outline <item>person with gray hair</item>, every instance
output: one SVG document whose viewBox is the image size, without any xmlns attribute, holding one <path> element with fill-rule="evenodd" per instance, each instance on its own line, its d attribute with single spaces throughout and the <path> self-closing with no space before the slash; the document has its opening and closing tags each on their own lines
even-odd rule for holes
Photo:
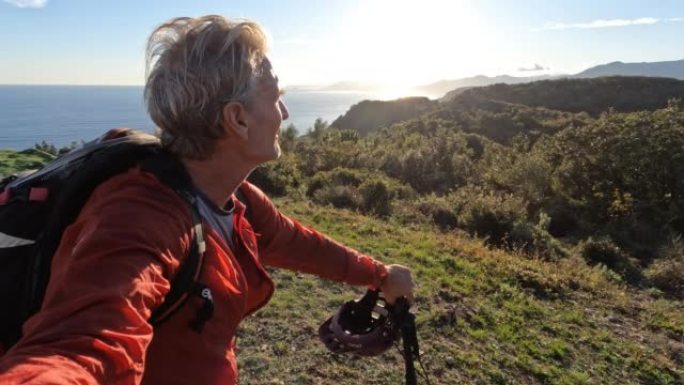
<svg viewBox="0 0 684 385">
<path fill-rule="evenodd" d="M 170 291 L 171 283 L 192 246 L 194 237 L 192 211 L 184 200 L 154 174 L 139 165 L 98 185 L 75 221 L 65 231 L 53 259 L 52 271 L 41 310 L 24 324 L 22 339 L 0 358 L 0 384 L 237 384 L 234 336 L 241 320 L 268 303 L 275 287 L 264 266 L 286 268 L 353 285 L 379 288 L 390 303 L 403 296 L 413 302 L 413 283 L 409 269 L 400 265 L 387 265 L 336 242 L 313 229 L 307 228 L 280 212 L 260 189 L 245 180 L 256 166 L 280 157 L 278 135 L 282 121 L 290 115 L 282 100 L 277 77 L 268 56 L 265 32 L 254 22 L 229 20 L 218 15 L 195 18 L 175 18 L 157 28 L 149 38 L 145 98 L 150 116 L 157 126 L 163 150 L 187 172 L 193 184 L 205 239 L 204 262 L 197 280 L 203 289 L 180 305 L 166 322 L 153 326 L 149 319 Z M 199 327 L 195 319 L 209 299 L 213 305 L 211 315 Z"/>
</svg>

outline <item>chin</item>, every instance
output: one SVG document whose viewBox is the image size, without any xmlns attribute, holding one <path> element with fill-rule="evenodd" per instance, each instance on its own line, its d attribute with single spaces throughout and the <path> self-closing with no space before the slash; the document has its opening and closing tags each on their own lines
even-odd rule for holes
<svg viewBox="0 0 684 385">
<path fill-rule="evenodd" d="M 276 150 L 278 151 L 274 151 L 266 156 L 259 157 L 258 163 L 261 164 L 276 160 L 280 157 L 281 153 L 280 149 Z"/>
</svg>

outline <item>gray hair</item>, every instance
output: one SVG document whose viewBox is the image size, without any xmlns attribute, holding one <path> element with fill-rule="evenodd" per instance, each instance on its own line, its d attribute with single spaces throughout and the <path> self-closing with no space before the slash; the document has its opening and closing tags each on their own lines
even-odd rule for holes
<svg viewBox="0 0 684 385">
<path fill-rule="evenodd" d="M 145 86 L 144 97 L 150 117 L 157 126 L 163 147 L 179 156 L 195 159 L 205 159 L 213 153 L 215 140 L 223 136 L 221 121 L 223 105 L 231 101 L 246 102 L 250 97 L 258 76 L 259 66 L 265 57 L 267 48 L 267 38 L 259 24 L 246 20 L 234 22 L 216 14 L 197 18 L 182 17 L 173 19 L 156 28 L 148 40 L 146 63 L 147 82 Z"/>
</svg>

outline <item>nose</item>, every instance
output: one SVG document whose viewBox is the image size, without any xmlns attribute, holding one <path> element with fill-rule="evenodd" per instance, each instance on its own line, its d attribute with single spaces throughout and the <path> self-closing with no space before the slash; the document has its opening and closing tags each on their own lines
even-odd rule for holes
<svg viewBox="0 0 684 385">
<path fill-rule="evenodd" d="M 282 100 L 279 100 L 280 109 L 281 109 L 282 120 L 287 120 L 289 117 L 289 112 L 285 104 Z"/>
</svg>

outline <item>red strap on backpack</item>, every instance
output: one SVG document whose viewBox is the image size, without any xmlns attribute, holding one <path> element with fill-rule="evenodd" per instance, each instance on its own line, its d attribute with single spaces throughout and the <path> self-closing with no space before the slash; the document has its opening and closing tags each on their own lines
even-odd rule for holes
<svg viewBox="0 0 684 385">
<path fill-rule="evenodd" d="M 5 188 L 1 194 L 0 192 L 0 205 L 4 205 L 9 201 L 10 197 L 10 190 L 9 188 Z"/>
<path fill-rule="evenodd" d="M 40 187 L 32 187 L 29 192 L 29 201 L 35 201 L 42 202 L 47 200 L 49 193 L 49 192 L 48 188 Z"/>
<path fill-rule="evenodd" d="M 41 202 L 46 201 L 49 195 L 49 189 L 44 187 L 32 187 L 29 191 L 28 201 Z M 0 195 L 0 206 L 7 204 L 10 200 L 12 194 L 10 188 L 5 188 Z"/>
</svg>

